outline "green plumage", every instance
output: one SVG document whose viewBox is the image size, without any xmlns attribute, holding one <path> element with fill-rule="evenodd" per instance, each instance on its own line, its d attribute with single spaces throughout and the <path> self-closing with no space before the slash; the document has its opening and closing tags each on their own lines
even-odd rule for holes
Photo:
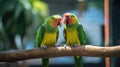
<svg viewBox="0 0 120 67">
<path fill-rule="evenodd" d="M 78 37 L 81 44 L 81 45 L 85 45 L 86 43 L 86 36 L 82 25 L 79 24 L 78 27 L 77 31 L 78 29 Z"/>
<path fill-rule="evenodd" d="M 54 15 L 49 17 L 48 18 L 43 25 L 40 26 L 37 31 L 36 40 L 36 48 L 41 47 L 45 48 L 46 50 L 48 46 L 49 47 L 55 46 L 56 40 L 57 42 L 58 34 L 58 27 L 56 27 L 60 24 L 61 18 L 62 17 L 58 15 Z M 48 67 L 49 65 L 49 58 L 42 58 L 42 67 Z"/>
<path fill-rule="evenodd" d="M 66 40 L 66 44 L 69 46 L 75 46 L 76 44 L 79 45 L 85 45 L 86 43 L 86 37 L 85 33 L 83 29 L 83 26 L 82 25 L 78 23 L 78 19 L 77 18 L 74 14 L 69 13 L 65 13 L 67 14 L 64 14 L 65 20 L 64 19 L 65 27 L 64 32 L 64 36 Z M 75 67 L 83 67 L 82 57 L 80 56 L 74 56 Z"/>
<path fill-rule="evenodd" d="M 42 26 L 38 28 L 36 38 L 36 48 L 40 47 L 40 45 L 42 42 L 45 30 L 44 26 L 42 24 Z"/>
<path fill-rule="evenodd" d="M 82 25 L 79 24 L 77 31 L 78 29 L 78 36 L 80 43 L 80 45 L 85 45 L 86 43 L 86 38 L 85 33 L 83 29 Z M 74 56 L 75 63 L 75 67 L 83 67 L 82 57 L 80 56 Z"/>
</svg>

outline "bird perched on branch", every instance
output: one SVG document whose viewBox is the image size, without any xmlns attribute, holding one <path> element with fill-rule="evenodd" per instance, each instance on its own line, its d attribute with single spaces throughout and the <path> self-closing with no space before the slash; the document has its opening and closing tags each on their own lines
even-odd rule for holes
<svg viewBox="0 0 120 67">
<path fill-rule="evenodd" d="M 36 38 L 36 47 L 39 48 L 37 47 L 42 47 L 46 49 L 47 49 L 47 47 L 55 46 L 55 44 L 58 38 L 58 25 L 62 25 L 61 24 L 62 17 L 59 15 L 55 15 L 48 17 L 48 18 L 42 26 L 38 28 Z M 49 65 L 49 58 L 42 58 L 42 67 L 48 67 Z"/>
<path fill-rule="evenodd" d="M 65 25 L 64 32 L 64 36 L 66 41 L 66 45 L 71 46 L 77 47 L 79 45 L 85 45 L 86 43 L 86 38 L 85 33 L 83 29 L 83 26 L 82 25 L 78 23 L 78 19 L 77 18 L 74 14 L 70 13 L 65 13 L 64 16 L 63 20 Z M 76 67 L 83 67 L 82 58 L 81 56 L 74 56 L 75 66 Z"/>
</svg>

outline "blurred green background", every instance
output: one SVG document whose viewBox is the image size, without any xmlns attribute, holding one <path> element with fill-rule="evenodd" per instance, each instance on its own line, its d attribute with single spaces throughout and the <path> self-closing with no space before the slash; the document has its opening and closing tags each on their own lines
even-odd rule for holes
<svg viewBox="0 0 120 67">
<path fill-rule="evenodd" d="M 43 23 L 44 23 L 44 21 L 49 15 L 49 11 L 48 6 L 45 2 L 37 0 L 0 0 L 0 16 L 1 20 L 0 21 L 1 21 L 0 36 L 0 44 L 1 42 L 0 46 L 5 48 L 1 48 L 0 50 L 2 51 L 6 50 L 19 49 L 23 49 L 25 48 L 25 44 L 24 41 L 29 41 L 30 39 L 34 39 L 36 34 L 36 30 L 38 27 L 39 26 Z"/>
</svg>

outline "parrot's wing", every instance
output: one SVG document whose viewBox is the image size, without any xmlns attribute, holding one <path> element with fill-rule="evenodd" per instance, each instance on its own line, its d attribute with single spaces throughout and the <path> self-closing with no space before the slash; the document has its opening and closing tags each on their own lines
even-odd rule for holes
<svg viewBox="0 0 120 67">
<path fill-rule="evenodd" d="M 83 27 L 80 23 L 79 25 L 78 27 L 77 31 L 78 29 L 78 34 L 79 40 L 81 44 L 81 45 L 85 45 L 86 43 L 86 35 L 84 31 Z"/>
<path fill-rule="evenodd" d="M 36 47 L 40 47 L 42 45 L 40 45 L 42 42 L 44 36 L 45 30 L 44 26 L 42 24 L 42 26 L 38 28 L 36 38 Z"/>
</svg>

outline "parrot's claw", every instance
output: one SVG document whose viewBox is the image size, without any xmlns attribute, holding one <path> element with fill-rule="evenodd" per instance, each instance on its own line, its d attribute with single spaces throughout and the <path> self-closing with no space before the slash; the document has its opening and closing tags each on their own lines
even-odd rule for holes
<svg viewBox="0 0 120 67">
<path fill-rule="evenodd" d="M 74 44 L 73 47 L 75 47 L 79 46 L 79 44 Z"/>
<path fill-rule="evenodd" d="M 62 45 L 66 48 L 67 47 L 66 44 Z"/>
<path fill-rule="evenodd" d="M 43 45 L 42 47 L 45 49 L 47 49 L 47 46 Z"/>
</svg>

